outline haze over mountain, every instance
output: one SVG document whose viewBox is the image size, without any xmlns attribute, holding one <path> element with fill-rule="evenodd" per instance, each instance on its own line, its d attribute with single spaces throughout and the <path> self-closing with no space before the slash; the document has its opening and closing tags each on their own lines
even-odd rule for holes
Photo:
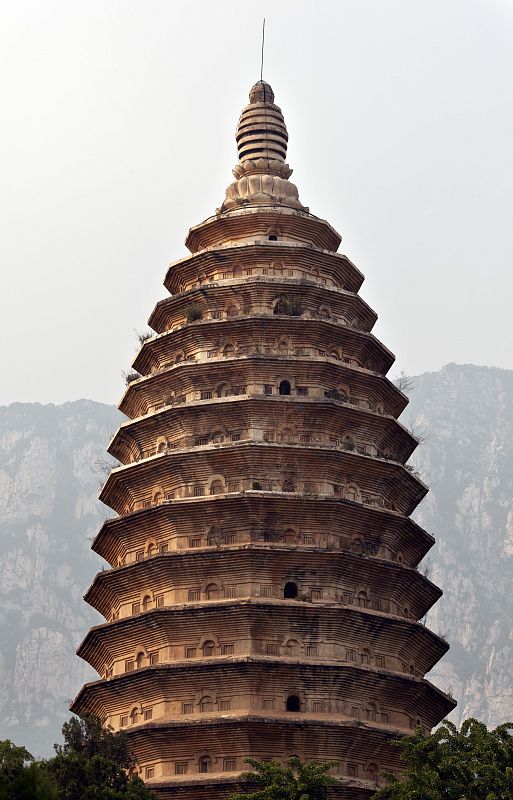
<svg viewBox="0 0 513 800">
<path fill-rule="evenodd" d="M 84 400 L 61 405 L 15 404 L 0 409 L 0 641 L 0 738 L 10 738 L 38 755 L 49 754 L 69 713 L 66 706 L 84 681 L 94 677 L 91 669 L 74 655 L 75 648 L 89 627 L 100 619 L 81 597 L 103 562 L 90 551 L 90 541 L 109 512 L 97 500 L 99 486 L 105 475 L 106 443 L 122 419 L 115 407 Z M 413 458 L 432 488 L 415 515 L 418 522 L 436 536 L 437 542 L 423 565 L 446 594 L 428 616 L 428 625 L 448 638 L 452 648 L 431 676 L 439 686 L 450 689 L 460 704 L 452 716 L 457 721 L 472 714 L 492 726 L 513 718 L 513 660 L 511 608 L 513 537 L 513 371 L 451 363 L 441 370 L 414 378 L 410 405 L 401 420 L 426 438 Z"/>
</svg>

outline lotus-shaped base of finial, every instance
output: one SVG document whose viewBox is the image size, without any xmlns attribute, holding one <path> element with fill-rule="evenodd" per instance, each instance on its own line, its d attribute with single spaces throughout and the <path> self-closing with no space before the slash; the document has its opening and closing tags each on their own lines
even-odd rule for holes
<svg viewBox="0 0 513 800">
<path fill-rule="evenodd" d="M 233 173 L 237 180 L 228 186 L 224 203 L 219 211 L 227 211 L 244 205 L 261 204 L 279 204 L 302 210 L 307 210 L 300 204 L 297 187 L 287 179 L 292 173 L 292 169 L 282 161 L 263 158 L 252 160 L 245 160 L 234 167 Z"/>
</svg>

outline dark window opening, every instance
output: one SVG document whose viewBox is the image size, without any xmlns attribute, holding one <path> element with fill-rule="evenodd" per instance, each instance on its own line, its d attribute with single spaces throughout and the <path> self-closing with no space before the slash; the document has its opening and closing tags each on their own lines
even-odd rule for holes
<svg viewBox="0 0 513 800">
<path fill-rule="evenodd" d="M 298 588 L 296 583 L 292 582 L 287 582 L 284 587 L 284 594 L 283 592 L 284 599 L 293 599 L 297 598 L 298 594 Z"/>
<path fill-rule="evenodd" d="M 291 393 L 291 385 L 289 381 L 288 380 L 284 380 L 280 382 L 279 387 L 279 394 L 282 395 L 290 395 Z"/>
<path fill-rule="evenodd" d="M 277 241 L 278 239 L 277 235 L 275 234 L 270 234 L 268 238 L 269 241 Z"/>
<path fill-rule="evenodd" d="M 210 771 L 211 765 L 211 761 L 210 757 L 206 756 L 204 756 L 199 759 L 199 772 L 202 773 L 207 773 Z"/>
<path fill-rule="evenodd" d="M 300 712 L 300 701 L 299 697 L 295 695 L 290 695 L 292 696 L 287 697 L 286 704 L 286 710 L 289 712 Z"/>
</svg>

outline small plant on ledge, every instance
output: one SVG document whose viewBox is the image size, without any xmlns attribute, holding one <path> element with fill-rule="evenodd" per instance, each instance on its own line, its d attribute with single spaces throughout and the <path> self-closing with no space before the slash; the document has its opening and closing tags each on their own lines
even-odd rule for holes
<svg viewBox="0 0 513 800">
<path fill-rule="evenodd" d="M 277 314 L 292 316 L 301 316 L 304 310 L 300 298 L 293 295 L 289 295 L 281 297 L 275 306 L 274 313 Z"/>
<path fill-rule="evenodd" d="M 154 336 L 154 332 L 152 331 L 138 332 L 136 330 L 137 337 L 140 345 L 142 346 L 146 341 L 150 339 Z"/>
<path fill-rule="evenodd" d="M 129 370 L 122 373 L 124 381 L 127 386 L 141 377 L 140 373 L 134 370 Z"/>
<path fill-rule="evenodd" d="M 188 323 L 189 323 L 203 319 L 203 313 L 201 307 L 197 303 L 193 303 L 185 308 L 184 311 Z"/>
</svg>

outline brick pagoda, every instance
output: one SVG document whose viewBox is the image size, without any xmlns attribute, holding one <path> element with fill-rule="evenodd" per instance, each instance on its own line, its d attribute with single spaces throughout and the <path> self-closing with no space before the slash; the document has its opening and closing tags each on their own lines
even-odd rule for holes
<svg viewBox="0 0 513 800">
<path fill-rule="evenodd" d="M 416 569 L 434 540 L 409 517 L 428 489 L 405 464 L 418 442 L 397 419 L 408 401 L 386 376 L 395 358 L 371 332 L 377 316 L 358 294 L 364 276 L 347 257 L 338 253 L 340 234 L 301 204 L 286 161 L 287 130 L 270 85 L 259 81 L 253 88 L 237 129 L 238 162 L 224 202 L 214 216 L 190 230 L 186 242 L 191 254 L 169 266 L 164 285 L 170 294 L 154 308 L 149 323 L 155 334 L 143 341 L 119 409 L 127 416 L 108 448 L 121 465 L 109 475 L 100 497 L 117 515 L 104 523 L 92 546 L 111 566 L 96 576 L 85 598 L 107 621 L 90 630 L 78 652 L 102 677 L 82 688 L 72 707 L 73 712 L 98 714 L 111 728 L 127 730 L 143 778 L 160 798 L 216 800 L 238 789 L 245 756 L 338 760 L 336 798 L 362 800 L 371 796 L 381 770 L 399 771 L 398 752 L 389 742 L 420 724 L 427 732 L 452 710 L 454 702 L 423 678 L 447 650 L 447 645 L 419 622 L 442 593 Z"/>
</svg>

